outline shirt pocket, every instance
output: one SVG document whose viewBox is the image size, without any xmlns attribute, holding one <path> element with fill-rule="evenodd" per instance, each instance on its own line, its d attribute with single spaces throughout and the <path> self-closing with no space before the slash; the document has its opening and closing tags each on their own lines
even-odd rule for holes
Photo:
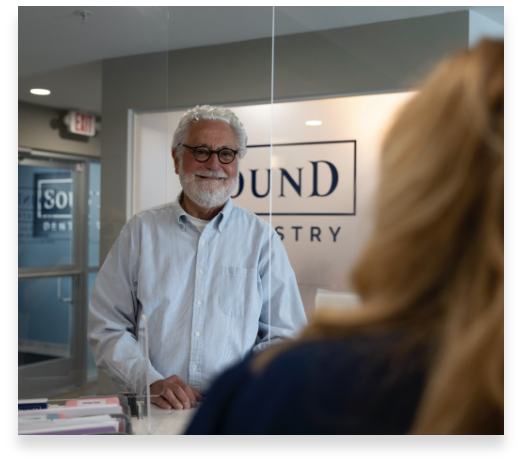
<svg viewBox="0 0 522 465">
<path fill-rule="evenodd" d="M 247 306 L 254 305 L 258 305 L 257 291 L 255 296 L 252 295 L 252 288 L 256 291 L 256 269 L 237 266 L 224 266 L 218 267 L 216 281 L 216 292 L 218 296 L 217 302 L 219 311 L 227 316 L 240 317 L 247 315 Z"/>
</svg>

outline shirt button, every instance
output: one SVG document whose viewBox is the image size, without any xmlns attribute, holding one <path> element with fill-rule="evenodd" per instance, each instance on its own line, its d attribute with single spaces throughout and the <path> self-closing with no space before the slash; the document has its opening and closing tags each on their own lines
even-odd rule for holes
<svg viewBox="0 0 522 465">
<path fill-rule="evenodd" d="M 201 300 L 199 300 L 195 303 L 199 306 L 201 305 Z"/>
<path fill-rule="evenodd" d="M 197 338 L 198 337 L 200 336 L 200 332 L 198 331 L 197 330 L 195 334 Z"/>
</svg>

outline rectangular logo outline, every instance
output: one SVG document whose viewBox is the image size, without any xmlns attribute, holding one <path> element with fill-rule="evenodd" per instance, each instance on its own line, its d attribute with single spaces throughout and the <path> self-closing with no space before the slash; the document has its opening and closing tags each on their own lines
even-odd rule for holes
<svg viewBox="0 0 522 465">
<path fill-rule="evenodd" d="M 37 182 L 37 206 L 36 219 L 72 219 L 72 212 L 69 214 L 46 214 L 42 213 L 42 208 L 41 204 L 42 196 L 42 186 L 46 184 L 55 184 L 68 183 L 72 185 L 72 178 L 51 178 L 47 179 L 39 179 Z"/>
<path fill-rule="evenodd" d="M 269 212 L 256 212 L 255 214 L 259 216 L 338 216 L 356 216 L 356 210 L 357 186 L 356 182 L 357 154 L 357 142 L 354 138 L 349 140 L 321 141 L 304 142 L 272 144 L 272 147 L 287 146 L 314 145 L 334 144 L 345 143 L 353 143 L 354 147 L 353 170 L 353 212 L 345 213 L 336 213 L 332 212 L 328 213 L 320 212 L 315 213 L 307 212 L 302 213 L 282 212 L 271 213 Z M 258 145 L 247 145 L 247 149 L 254 148 L 266 148 L 271 146 L 271 144 L 260 144 Z"/>
</svg>

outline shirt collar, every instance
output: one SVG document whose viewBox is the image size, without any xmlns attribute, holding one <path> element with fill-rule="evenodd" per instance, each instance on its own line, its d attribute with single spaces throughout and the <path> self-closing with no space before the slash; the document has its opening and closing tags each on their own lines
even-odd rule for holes
<svg viewBox="0 0 522 465">
<path fill-rule="evenodd" d="M 217 216 L 218 218 L 217 223 L 217 227 L 220 232 L 222 232 L 229 218 L 234 207 L 233 201 L 229 198 L 222 209 Z"/>
<path fill-rule="evenodd" d="M 176 200 L 173 205 L 174 207 L 174 213 L 176 221 L 183 227 L 185 226 L 185 222 L 187 219 L 187 214 L 183 208 L 182 207 L 180 201 L 182 193 L 181 193 L 177 196 Z"/>
<path fill-rule="evenodd" d="M 225 225 L 229 218 L 234 207 L 234 205 L 231 199 L 228 199 L 223 208 L 212 221 L 220 232 L 222 232 Z M 176 220 L 180 225 L 185 226 L 185 223 L 187 220 L 188 215 L 185 211 L 181 205 L 180 201 L 182 193 L 180 193 L 177 197 L 174 203 L 174 212 Z"/>
</svg>

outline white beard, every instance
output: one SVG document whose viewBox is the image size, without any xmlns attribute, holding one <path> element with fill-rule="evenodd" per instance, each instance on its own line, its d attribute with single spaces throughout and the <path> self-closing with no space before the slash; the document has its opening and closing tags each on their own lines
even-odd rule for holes
<svg viewBox="0 0 522 465">
<path fill-rule="evenodd" d="M 222 171 L 199 170 L 191 174 L 185 174 L 182 161 L 180 158 L 179 171 L 179 178 L 184 194 L 188 196 L 194 203 L 201 207 L 209 209 L 219 207 L 225 204 L 232 195 L 237 187 L 238 175 L 233 178 L 228 176 Z M 208 178 L 204 179 L 196 175 L 201 175 Z"/>
</svg>

